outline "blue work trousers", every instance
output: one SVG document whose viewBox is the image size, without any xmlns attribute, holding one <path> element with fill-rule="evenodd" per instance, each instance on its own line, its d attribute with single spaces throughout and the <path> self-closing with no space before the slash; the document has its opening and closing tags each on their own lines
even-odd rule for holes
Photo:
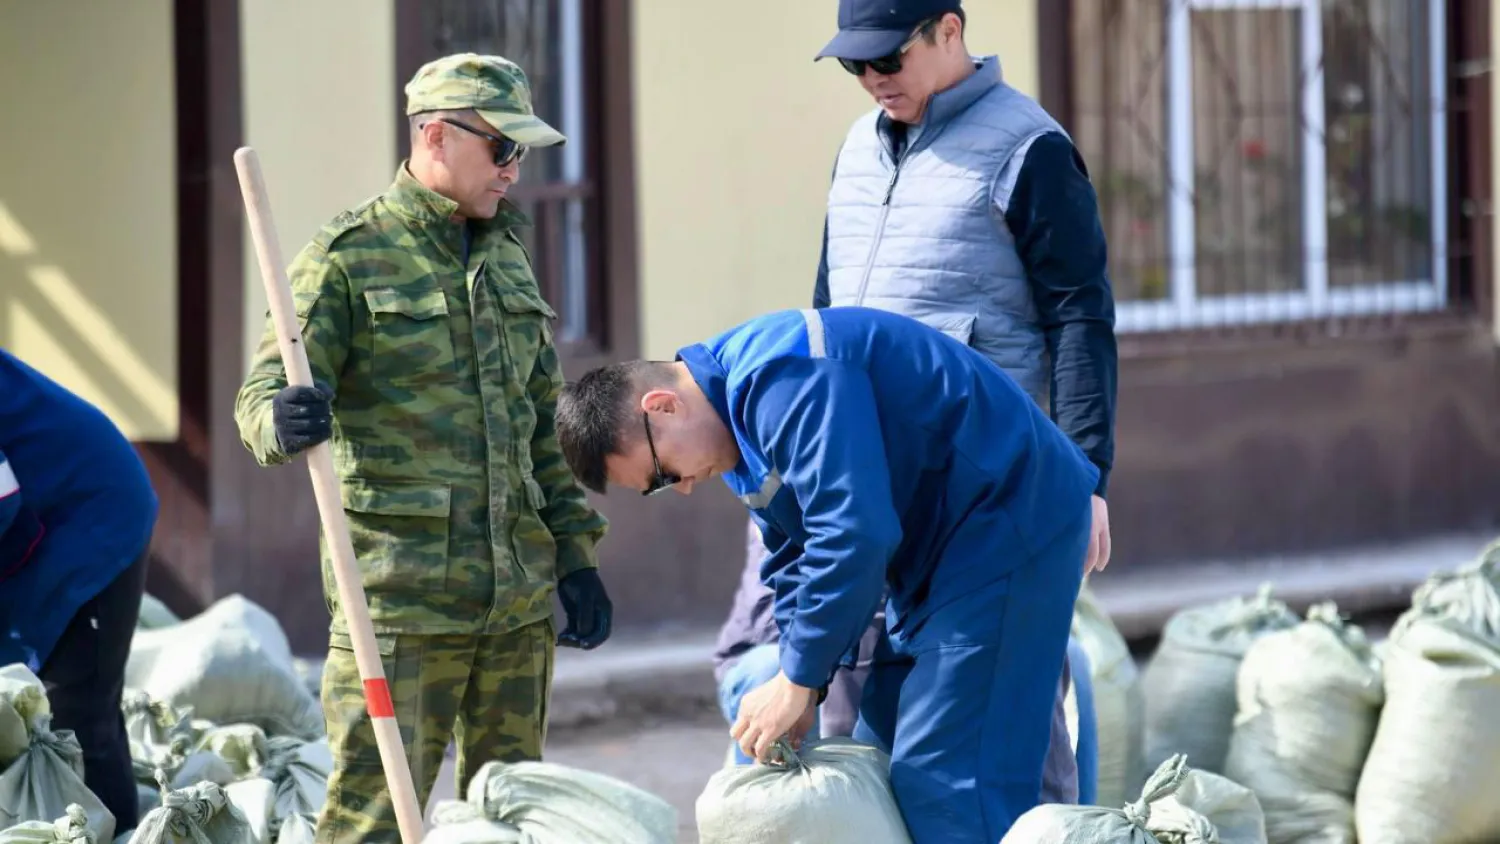
<svg viewBox="0 0 1500 844">
<path fill-rule="evenodd" d="M 930 614 L 917 629 L 879 641 L 854 737 L 886 749 L 892 758 L 891 785 L 914 844 L 993 844 L 1003 837 L 1017 818 L 1040 802 L 1044 767 L 1050 744 L 1052 719 L 1089 537 L 1090 520 L 1086 511 L 1075 525 L 1005 575 L 979 589 L 929 595 Z M 982 540 L 950 543 L 948 555 L 987 553 Z M 988 553 L 1015 553 L 1006 548 Z"/>
</svg>

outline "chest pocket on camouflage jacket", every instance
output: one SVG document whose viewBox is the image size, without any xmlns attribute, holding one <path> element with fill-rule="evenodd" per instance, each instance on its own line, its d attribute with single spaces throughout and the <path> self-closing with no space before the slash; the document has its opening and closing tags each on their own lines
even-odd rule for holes
<svg viewBox="0 0 1500 844">
<path fill-rule="evenodd" d="M 364 297 L 371 316 L 371 372 L 374 377 L 391 383 L 418 384 L 450 380 L 456 377 L 456 364 L 446 295 L 442 289 L 434 285 L 423 284 L 364 289 Z"/>
</svg>

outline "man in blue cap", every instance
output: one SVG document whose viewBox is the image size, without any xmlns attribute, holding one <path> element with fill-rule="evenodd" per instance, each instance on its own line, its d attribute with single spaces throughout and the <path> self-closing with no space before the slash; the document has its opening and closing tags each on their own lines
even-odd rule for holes
<svg viewBox="0 0 1500 844">
<path fill-rule="evenodd" d="M 829 194 L 822 253 L 813 296 L 813 306 L 861 305 L 906 314 L 974 348 L 1004 369 L 1084 451 L 1099 473 L 1092 500 L 1093 526 L 1086 571 L 1102 569 L 1110 558 L 1110 538 L 1105 497 L 1112 460 L 1117 365 L 1113 298 L 1107 274 L 1106 246 L 1095 194 L 1082 159 L 1065 130 L 1039 104 L 1004 82 L 998 56 L 972 57 L 964 41 L 966 16 L 959 0 L 839 0 L 836 33 L 816 58 L 832 58 L 857 79 L 877 106 L 854 122 L 838 153 Z M 1044 797 L 1049 802 L 1075 802 L 1079 791 L 1062 708 L 1068 676 L 1065 668 L 1057 693 Z M 892 667 L 876 663 L 867 682 L 879 686 Z"/>
<path fill-rule="evenodd" d="M 772 553 L 761 570 L 779 630 L 779 674 L 742 698 L 731 735 L 747 755 L 765 761 L 776 739 L 805 737 L 841 658 L 860 638 L 884 594 L 889 633 L 861 705 L 861 718 L 891 757 L 890 782 L 906 826 L 917 844 L 994 843 L 1039 799 L 1053 695 L 1062 665 L 1091 531 L 1090 497 L 1099 472 L 1014 381 L 974 349 L 910 318 L 876 309 L 845 307 L 771 313 L 679 351 L 675 362 L 630 361 L 593 370 L 563 389 L 557 404 L 556 433 L 568 465 L 583 485 L 600 492 L 610 483 L 651 494 L 671 487 L 685 493 L 718 475 L 751 511 Z"/>
</svg>

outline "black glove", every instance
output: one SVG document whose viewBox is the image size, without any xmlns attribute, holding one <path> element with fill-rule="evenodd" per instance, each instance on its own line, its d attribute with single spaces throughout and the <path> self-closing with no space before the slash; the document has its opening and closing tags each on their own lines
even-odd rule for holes
<svg viewBox="0 0 1500 844">
<path fill-rule="evenodd" d="M 584 568 L 564 577 L 558 584 L 558 591 L 567 619 L 567 625 L 557 639 L 559 646 L 592 649 L 602 644 L 610 636 L 612 620 L 612 605 L 596 568 Z"/>
<path fill-rule="evenodd" d="M 284 453 L 292 456 L 329 439 L 332 434 L 332 407 L 333 391 L 324 382 L 316 381 L 316 387 L 288 386 L 279 391 L 273 399 L 273 424 L 277 439 Z"/>
</svg>

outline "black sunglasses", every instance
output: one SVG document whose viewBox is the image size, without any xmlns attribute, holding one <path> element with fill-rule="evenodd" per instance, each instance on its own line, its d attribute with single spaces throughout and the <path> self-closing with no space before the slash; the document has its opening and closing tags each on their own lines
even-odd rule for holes
<svg viewBox="0 0 1500 844">
<path fill-rule="evenodd" d="M 653 462 L 654 474 L 646 490 L 642 491 L 643 496 L 649 496 L 665 491 L 680 482 L 681 478 L 677 475 L 663 472 L 654 444 L 648 413 L 643 412 L 643 423 L 649 448 Z"/>
<path fill-rule="evenodd" d="M 903 67 L 903 56 L 916 42 L 928 32 L 934 29 L 940 18 L 934 18 L 919 25 L 909 38 L 900 46 L 888 55 L 870 60 L 860 60 L 838 59 L 841 66 L 852 75 L 863 76 L 867 67 L 874 70 L 877 74 L 889 76 L 899 74 Z"/>
<path fill-rule="evenodd" d="M 440 117 L 439 122 L 458 128 L 490 141 L 493 146 L 494 163 L 498 167 L 504 167 L 513 162 L 518 162 L 524 158 L 529 148 L 509 138 L 488 133 L 453 119 Z"/>
</svg>

